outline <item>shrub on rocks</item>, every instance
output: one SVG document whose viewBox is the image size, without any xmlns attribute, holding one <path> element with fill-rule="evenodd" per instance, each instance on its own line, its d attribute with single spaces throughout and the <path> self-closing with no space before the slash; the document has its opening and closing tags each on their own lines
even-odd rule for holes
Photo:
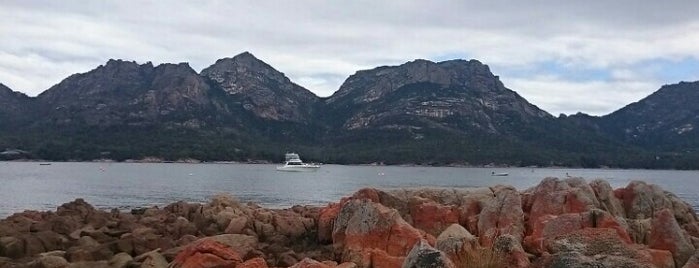
<svg viewBox="0 0 699 268">
<path fill-rule="evenodd" d="M 308 258 L 306 258 L 291 266 L 288 267 L 290 268 L 331 268 L 331 266 Z"/>
</svg>

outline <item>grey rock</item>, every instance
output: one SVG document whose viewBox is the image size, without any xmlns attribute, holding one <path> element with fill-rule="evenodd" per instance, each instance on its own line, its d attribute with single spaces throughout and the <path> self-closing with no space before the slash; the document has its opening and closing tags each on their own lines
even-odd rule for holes
<svg viewBox="0 0 699 268">
<path fill-rule="evenodd" d="M 435 248 L 451 256 L 455 256 L 464 252 L 474 247 L 478 244 L 477 238 L 470 233 L 462 226 L 458 224 L 452 224 L 437 237 Z"/>
<path fill-rule="evenodd" d="M 401 268 L 428 268 L 432 267 L 437 268 L 455 268 L 455 266 L 447 256 L 445 253 L 440 251 L 433 248 L 424 240 L 421 240 L 415 244 L 415 245 L 408 254 Z"/>
<path fill-rule="evenodd" d="M 615 196 L 613 190 L 608 182 L 600 179 L 596 179 L 589 183 L 596 195 L 600 204 L 600 208 L 608 212 L 612 215 L 616 217 L 620 216 L 625 218 L 626 214 L 620 200 Z"/>
<path fill-rule="evenodd" d="M 109 261 L 109 263 L 110 267 L 115 268 L 123 268 L 128 267 L 129 264 L 133 262 L 133 257 L 126 253 L 122 252 L 118 253 L 112 257 Z"/>
<path fill-rule="evenodd" d="M 0 256 L 5 256 L 11 258 L 19 258 L 24 256 L 24 241 L 16 237 L 7 236 L 5 237 L 0 237 Z"/>
<path fill-rule="evenodd" d="M 58 256 L 41 256 L 35 260 L 30 263 L 29 266 L 33 268 L 64 268 L 69 266 L 69 264 L 67 260 L 62 257 Z"/>
<path fill-rule="evenodd" d="M 68 268 L 111 268 L 108 262 L 109 261 L 103 260 L 105 261 L 87 261 L 71 262 L 68 266 Z"/>
<path fill-rule="evenodd" d="M 547 267 L 554 268 L 606 268 L 606 266 L 590 257 L 581 254 L 577 252 L 564 252 L 562 253 L 556 254 L 551 257 L 551 261 Z"/>
<path fill-rule="evenodd" d="M 134 258 L 134 261 L 140 263 L 140 268 L 164 268 L 168 267 L 168 263 L 164 256 L 158 252 L 160 250 L 156 250 L 147 252 Z"/>
</svg>

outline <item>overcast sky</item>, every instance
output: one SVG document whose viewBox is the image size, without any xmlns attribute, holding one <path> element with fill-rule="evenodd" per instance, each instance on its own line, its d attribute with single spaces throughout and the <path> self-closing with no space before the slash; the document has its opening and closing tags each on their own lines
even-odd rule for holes
<svg viewBox="0 0 699 268">
<path fill-rule="evenodd" d="M 249 51 L 319 96 L 330 96 L 348 76 L 359 70 L 384 65 L 395 65 L 418 58 L 439 61 L 458 58 L 479 60 L 489 66 L 505 85 L 541 108 L 553 114 L 583 112 L 596 115 L 604 115 L 647 96 L 664 84 L 699 80 L 699 1 L 474 1 L 162 1 L 14 1 L 0 0 L 0 82 L 15 90 L 34 96 L 72 74 L 86 72 L 104 63 L 110 58 L 158 63 L 188 62 L 197 72 L 219 59 Z"/>
</svg>

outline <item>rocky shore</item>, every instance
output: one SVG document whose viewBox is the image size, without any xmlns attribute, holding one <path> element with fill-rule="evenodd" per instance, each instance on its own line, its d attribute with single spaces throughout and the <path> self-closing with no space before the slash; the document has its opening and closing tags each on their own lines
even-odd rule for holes
<svg viewBox="0 0 699 268">
<path fill-rule="evenodd" d="M 62 205 L 54 212 L 28 211 L 12 215 L 0 221 L 0 267 L 298 267 L 541 267 L 699 267 L 699 223 L 692 207 L 673 194 L 657 186 L 636 181 L 623 188 L 613 189 L 603 180 L 586 181 L 580 178 L 559 179 L 546 177 L 539 185 L 521 192 L 510 186 L 498 186 L 476 189 L 409 189 L 386 191 L 368 188 L 323 207 L 297 206 L 286 209 L 266 209 L 253 204 L 243 204 L 228 196 L 216 196 L 207 204 L 177 202 L 162 208 L 157 207 L 127 211 L 100 211 L 80 199 Z"/>
</svg>

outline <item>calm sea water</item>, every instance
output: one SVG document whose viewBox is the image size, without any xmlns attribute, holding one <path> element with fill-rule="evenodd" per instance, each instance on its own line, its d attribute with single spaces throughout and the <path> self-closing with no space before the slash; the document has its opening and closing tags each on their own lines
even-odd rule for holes
<svg viewBox="0 0 699 268">
<path fill-rule="evenodd" d="M 274 165 L 240 164 L 115 163 L 54 163 L 50 165 L 28 162 L 0 162 L 0 218 L 25 210 L 54 210 L 59 205 L 81 197 L 94 206 L 103 209 L 119 208 L 124 209 L 167 204 L 181 200 L 189 202 L 206 202 L 213 195 L 228 192 L 244 202 L 254 202 L 266 207 L 287 207 L 298 204 L 321 205 L 336 201 L 364 187 L 389 188 L 432 186 L 439 187 L 481 187 L 502 184 L 512 185 L 521 190 L 534 186 L 544 178 L 549 176 L 565 178 L 566 174 L 582 177 L 588 180 L 599 178 L 606 179 L 614 188 L 623 187 L 633 180 L 642 180 L 659 185 L 665 189 L 673 192 L 699 209 L 699 171 L 636 170 L 520 168 L 482 168 L 325 165 L 317 172 L 307 173 L 277 172 Z M 498 177 L 490 176 L 491 172 L 508 172 L 509 176 Z"/>
</svg>

